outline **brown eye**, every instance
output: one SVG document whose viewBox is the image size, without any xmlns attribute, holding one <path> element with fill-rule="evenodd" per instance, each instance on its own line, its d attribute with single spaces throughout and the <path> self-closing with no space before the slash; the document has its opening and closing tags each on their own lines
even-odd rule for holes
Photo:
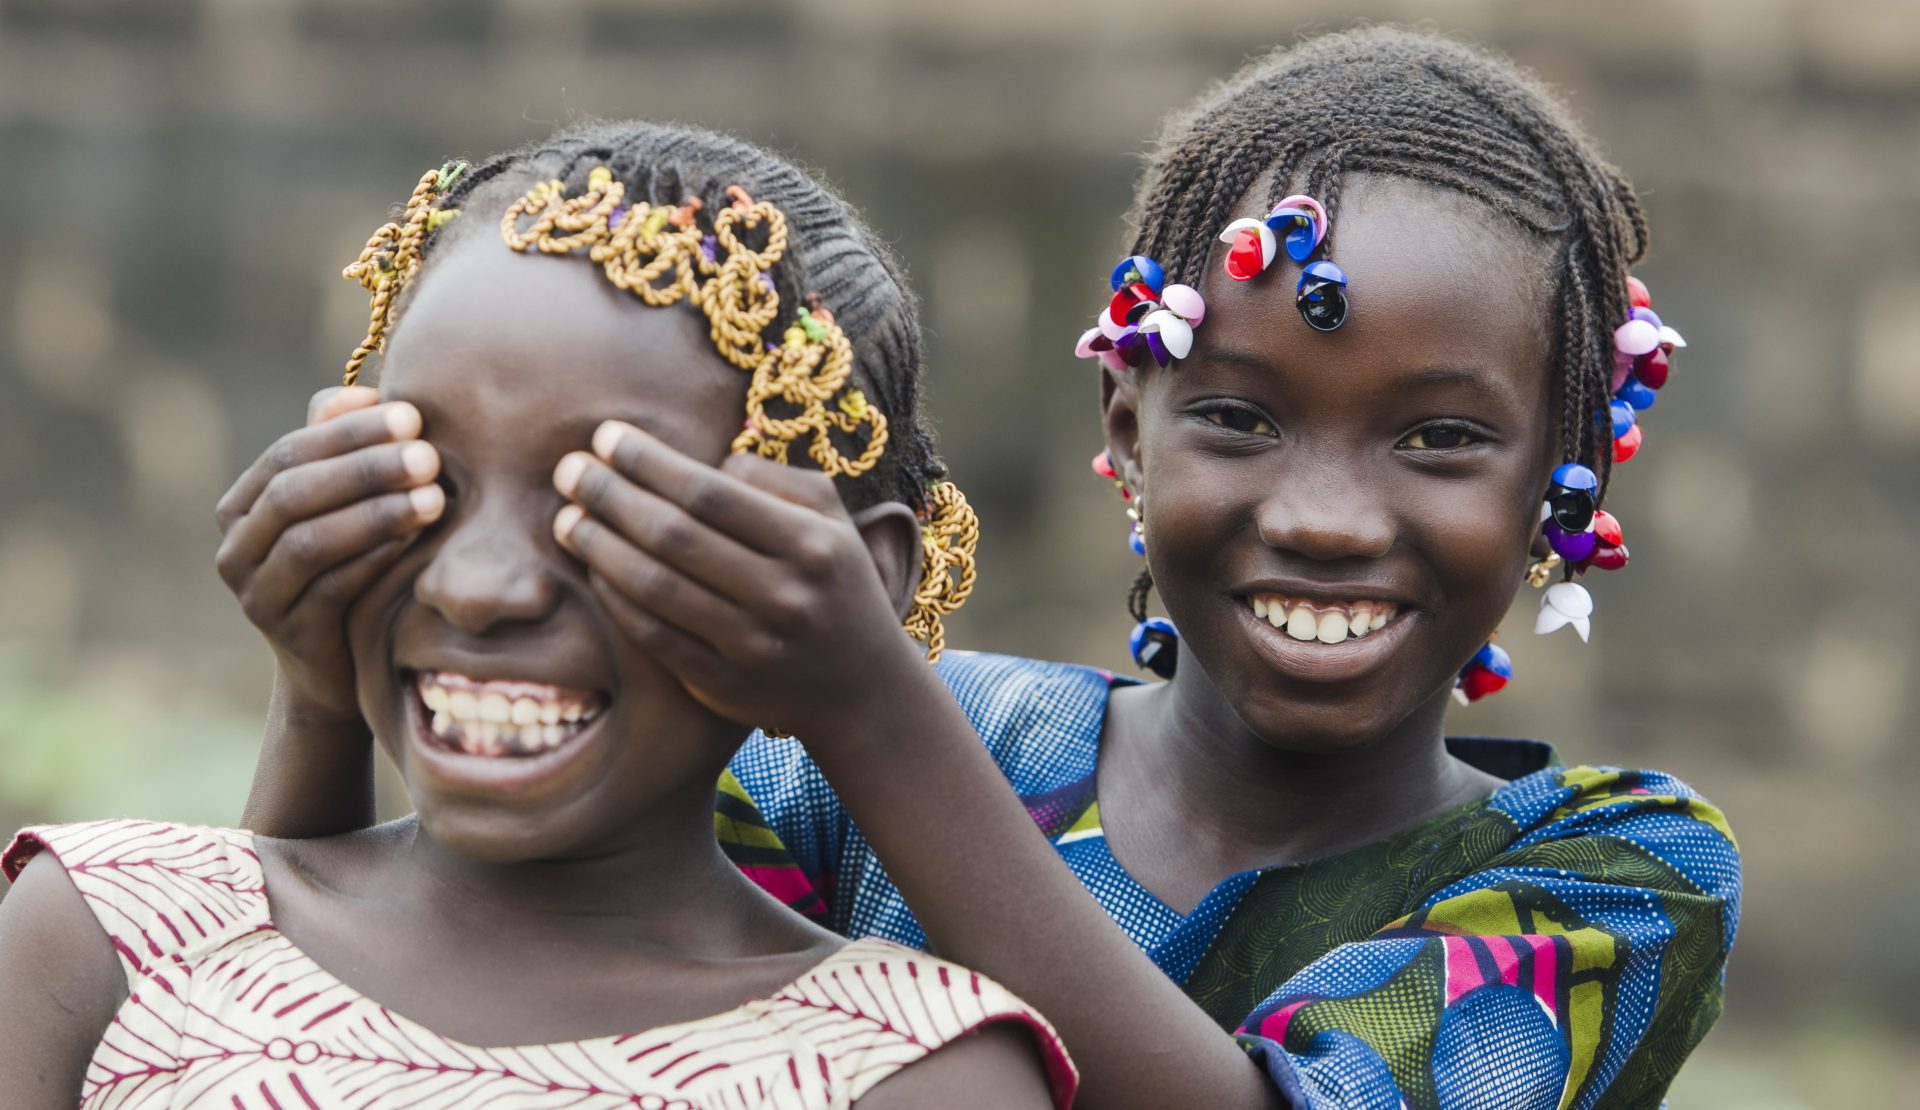
<svg viewBox="0 0 1920 1110">
<path fill-rule="evenodd" d="M 1229 430 L 1247 434 L 1271 435 L 1275 434 L 1275 430 L 1269 421 L 1252 411 L 1240 408 L 1229 407 L 1210 410 L 1204 415 L 1211 423 Z"/>
<path fill-rule="evenodd" d="M 1466 446 L 1476 441 L 1476 437 L 1464 428 L 1447 425 L 1438 425 L 1416 430 L 1401 441 L 1400 447 L 1415 450 L 1451 450 Z"/>
</svg>

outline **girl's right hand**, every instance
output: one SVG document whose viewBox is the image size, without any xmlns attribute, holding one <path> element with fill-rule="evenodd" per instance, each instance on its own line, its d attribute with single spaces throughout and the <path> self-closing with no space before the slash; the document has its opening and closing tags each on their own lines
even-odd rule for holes
<svg viewBox="0 0 1920 1110">
<path fill-rule="evenodd" d="M 350 602 L 445 510 L 445 494 L 435 481 L 440 465 L 435 449 L 419 438 L 423 424 L 417 408 L 405 402 L 380 404 L 377 390 L 362 386 L 324 390 L 311 401 L 308 426 L 285 435 L 268 448 L 217 503 L 216 516 L 223 538 L 215 561 L 219 574 L 274 650 L 286 690 L 308 709 L 357 718 L 358 710 L 345 630 L 345 611 Z"/>
</svg>

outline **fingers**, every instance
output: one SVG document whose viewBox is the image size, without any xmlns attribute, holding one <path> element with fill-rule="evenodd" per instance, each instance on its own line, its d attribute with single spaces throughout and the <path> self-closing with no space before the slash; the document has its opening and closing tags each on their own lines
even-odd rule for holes
<svg viewBox="0 0 1920 1110">
<path fill-rule="evenodd" d="M 323 423 L 344 413 L 371 406 L 379 402 L 378 390 L 362 386 L 335 387 L 319 390 L 309 401 L 307 422 L 309 426 Z"/>
<path fill-rule="evenodd" d="M 296 523 L 277 534 L 265 556 L 256 563 L 237 560 L 224 543 L 216 564 L 255 625 L 269 625 L 285 614 L 325 573 L 383 545 L 386 541 L 408 538 L 445 511 L 445 495 L 436 484 L 378 495 Z M 350 585 L 355 575 L 343 569 L 342 575 Z"/>
<path fill-rule="evenodd" d="M 808 523 L 811 515 L 793 502 L 771 494 L 732 474 L 688 457 L 640 429 L 620 421 L 607 421 L 597 429 L 593 438 L 594 454 L 630 481 L 681 508 L 688 516 L 768 556 L 782 556 L 793 533 Z"/>
<path fill-rule="evenodd" d="M 561 460 L 553 475 L 556 489 L 597 521 L 605 523 L 638 548 L 687 572 L 703 585 L 736 601 L 752 595 L 756 581 L 764 581 L 773 569 L 771 558 L 710 526 L 648 488 L 635 484 L 600 460 L 583 452 L 572 452 Z"/>
<path fill-rule="evenodd" d="M 751 454 L 742 453 L 729 456 L 720 466 L 722 471 L 768 493 L 794 504 L 831 516 L 845 516 L 845 508 L 834 482 L 820 471 L 787 465 Z"/>
<path fill-rule="evenodd" d="M 675 675 L 685 685 L 711 687 L 733 672 L 710 645 L 641 608 L 601 575 L 593 573 L 589 580 L 590 588 L 621 634 Z"/>
<path fill-rule="evenodd" d="M 771 634 L 756 625 L 741 608 L 659 558 L 632 543 L 620 533 L 586 513 L 579 505 L 567 505 L 557 514 L 553 528 L 557 542 L 580 558 L 593 576 L 607 583 L 629 602 L 681 632 L 708 644 L 718 655 L 729 658 L 766 649 Z"/>
<path fill-rule="evenodd" d="M 285 434 L 268 448 L 231 487 L 216 506 L 216 518 L 223 533 L 248 512 L 277 474 L 319 459 L 329 458 L 375 444 L 417 439 L 422 427 L 420 413 L 410 403 L 396 402 L 357 410 L 329 418 L 321 423 Z"/>
<path fill-rule="evenodd" d="M 260 561 L 287 530 L 300 523 L 380 494 L 420 487 L 423 491 L 439 472 L 439 457 L 433 446 L 420 439 L 361 448 L 344 455 L 296 465 L 275 475 L 246 514 L 229 528 L 222 546 L 222 556 L 241 565 Z"/>
</svg>

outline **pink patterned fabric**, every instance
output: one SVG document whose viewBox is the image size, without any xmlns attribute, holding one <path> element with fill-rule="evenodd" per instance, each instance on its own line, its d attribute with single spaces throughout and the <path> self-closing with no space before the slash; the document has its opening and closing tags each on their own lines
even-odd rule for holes
<svg viewBox="0 0 1920 1110">
<path fill-rule="evenodd" d="M 710 1017 L 643 1032 L 537 1046 L 483 1049 L 453 1041 L 387 1009 L 336 979 L 283 936 L 272 924 L 260 861 L 248 832 L 135 821 L 110 821 L 22 830 L 0 860 L 10 880 L 42 849 L 57 857 L 110 938 L 127 975 L 130 993 L 93 1056 L 83 1090 L 82 1107 L 151 1108 L 198 1106 L 292 1110 L 296 1108 L 645 1107 L 660 1110 L 846 1107 L 888 1076 L 986 1024 L 1013 1020 L 1034 1032 L 1059 1107 L 1068 1107 L 1077 1078 L 1051 1026 L 1009 992 L 973 972 L 881 940 L 856 940 L 771 997 Z"/>
</svg>

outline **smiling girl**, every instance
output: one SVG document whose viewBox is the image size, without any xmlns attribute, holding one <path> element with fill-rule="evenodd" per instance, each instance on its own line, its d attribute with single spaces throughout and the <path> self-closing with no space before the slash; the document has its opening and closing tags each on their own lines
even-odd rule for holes
<svg viewBox="0 0 1920 1110">
<path fill-rule="evenodd" d="M 1100 1107 L 1651 1107 L 1716 1018 L 1739 909 L 1740 863 L 1723 816 L 1684 784 L 1655 771 L 1564 765 L 1545 743 L 1446 738 L 1448 702 L 1495 688 L 1509 667 L 1489 643 L 1522 580 L 1616 566 L 1626 558 L 1617 524 L 1598 509 L 1611 463 L 1632 454 L 1672 344 L 1626 269 L 1645 252 L 1646 228 L 1631 188 L 1545 91 L 1506 62 L 1434 37 L 1374 29 L 1320 39 L 1258 60 L 1172 121 L 1150 161 L 1135 213 L 1138 232 L 1081 351 L 1099 357 L 1107 470 L 1129 493 L 1148 570 L 1133 590 L 1137 657 L 1170 681 L 1140 685 L 1091 668 L 987 655 L 949 655 L 939 670 L 953 699 L 906 653 L 768 629 L 682 604 L 741 526 L 723 488 L 670 489 L 667 446 L 637 430 L 611 435 L 604 456 L 623 476 L 577 487 L 589 546 L 608 489 L 642 488 L 659 502 L 694 497 L 709 525 L 700 548 L 659 545 L 645 580 L 628 582 L 635 631 L 682 681 L 745 719 L 791 721 L 777 678 L 838 662 L 866 682 L 861 714 L 748 742 L 722 781 L 720 830 L 739 863 L 785 900 L 844 934 L 926 945 L 992 973 L 1046 1010 L 1085 1071 L 1085 1105 Z M 366 791 L 318 792 L 276 772 L 311 751 L 351 750 L 352 728 L 298 735 L 313 718 L 289 711 L 257 779 L 254 816 L 341 823 L 365 804 Z M 1568 580 L 1551 587 L 1538 626 L 1592 630 L 1585 590 Z M 760 673 L 734 668 L 722 696 L 716 663 L 769 638 L 785 645 Z M 826 583 L 782 602 L 821 621 L 855 606 Z M 1146 588 L 1159 588 L 1170 620 L 1146 618 Z"/>
<path fill-rule="evenodd" d="M 918 421 L 914 307 L 884 255 L 840 202 L 791 166 L 747 145 L 687 128 L 592 126 L 470 169 L 461 164 L 424 176 L 403 220 L 381 230 L 353 269 L 375 295 L 372 327 L 348 370 L 387 347 L 380 406 L 356 408 L 281 441 L 223 504 L 223 566 L 256 619 L 297 608 L 318 587 L 345 621 L 302 645 L 307 667 L 284 674 L 291 696 L 336 712 L 350 705 L 402 773 L 415 817 L 327 840 L 277 840 L 235 831 L 124 821 L 25 830 L 3 858 L 15 886 L 0 912 L 0 1090 L 7 1106 L 628 1107 L 1066 1106 L 1074 1074 L 1044 1021 L 997 985 L 964 969 L 879 940 L 847 941 L 790 913 L 728 862 L 713 839 L 713 782 L 748 731 L 690 692 L 649 648 L 621 583 L 649 577 L 646 544 L 673 523 L 657 506 L 607 501 L 595 523 L 554 531 L 565 488 L 592 488 L 609 415 L 672 446 L 650 480 L 717 483 L 763 547 L 719 553 L 707 570 L 778 592 L 803 573 L 856 601 L 822 630 L 849 644 L 870 633 L 917 656 L 899 621 L 938 644 L 937 621 L 961 596 L 914 593 L 916 566 L 956 555 L 939 537 L 971 522 Z M 840 666 L 793 666 L 771 681 L 743 655 L 798 728 L 835 730 L 868 689 Z M 819 468 L 805 475 L 777 464 L 791 447 Z M 728 594 L 680 598 L 717 611 Z"/>
</svg>

